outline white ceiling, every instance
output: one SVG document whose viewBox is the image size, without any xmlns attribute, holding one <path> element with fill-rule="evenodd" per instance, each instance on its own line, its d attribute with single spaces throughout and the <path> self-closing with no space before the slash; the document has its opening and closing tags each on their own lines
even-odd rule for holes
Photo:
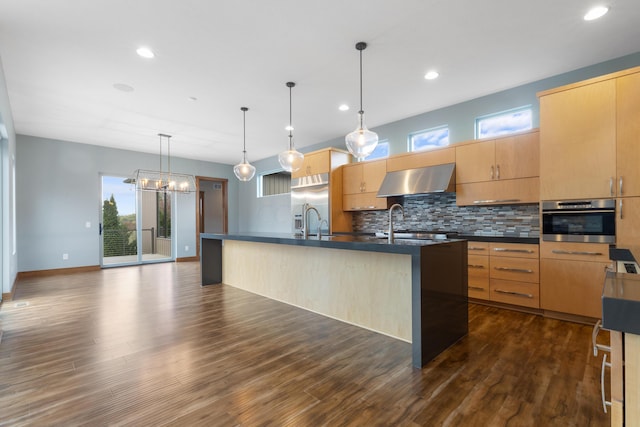
<svg viewBox="0 0 640 427">
<path fill-rule="evenodd" d="M 315 1 L 293 0 L 0 0 L 0 56 L 4 67 L 16 133 L 153 153 L 158 153 L 158 132 L 172 134 L 172 155 L 235 165 L 242 157 L 242 106 L 247 106 L 247 149 L 250 162 L 274 155 L 288 147 L 286 127 L 289 113 L 287 80 L 298 83 L 293 90 L 294 140 L 298 148 L 340 137 L 355 129 L 358 106 L 358 40 L 370 44 L 364 52 L 364 107 L 369 128 L 635 52 L 640 51 L 640 2 L 636 0 L 605 0 L 612 10 L 600 20 L 585 23 L 581 16 L 599 0 L 483 0 L 331 0 Z M 156 51 L 155 59 L 141 59 L 134 51 L 143 44 Z M 441 78 L 429 82 L 422 77 L 430 69 L 438 69 Z M 134 87 L 132 93 L 114 89 L 116 83 Z M 337 110 L 342 102 L 352 106 L 348 113 Z"/>
</svg>

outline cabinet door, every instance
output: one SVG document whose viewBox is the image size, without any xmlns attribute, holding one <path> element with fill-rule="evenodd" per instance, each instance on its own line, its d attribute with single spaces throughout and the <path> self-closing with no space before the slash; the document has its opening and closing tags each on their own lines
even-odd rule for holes
<svg viewBox="0 0 640 427">
<path fill-rule="evenodd" d="M 616 93 L 615 80 L 606 80 L 542 96 L 540 100 L 540 187 L 542 200 L 610 197 L 612 181 L 616 175 Z"/>
<path fill-rule="evenodd" d="M 617 103 L 617 180 L 616 185 L 619 196 L 640 196 L 640 73 L 637 73 L 618 78 L 616 95 Z"/>
<path fill-rule="evenodd" d="M 364 184 L 363 189 L 364 192 L 373 192 L 377 193 L 383 181 L 387 171 L 386 164 L 386 160 L 380 160 L 382 161 L 367 162 L 362 164 L 363 167 L 362 172 L 362 180 Z"/>
<path fill-rule="evenodd" d="M 622 248 L 630 249 L 636 258 L 640 260 L 640 197 L 618 198 L 616 226 L 616 246 Z"/>
<path fill-rule="evenodd" d="M 324 173 L 329 173 L 331 169 L 330 160 L 330 150 L 323 150 L 317 152 L 305 154 L 302 167 L 297 171 L 292 173 L 292 178 L 295 178 Z"/>
<path fill-rule="evenodd" d="M 345 211 L 379 210 L 383 210 L 387 209 L 387 198 L 380 198 L 376 197 L 376 193 L 357 193 L 355 194 L 347 194 L 343 195 L 343 201 L 342 206 Z"/>
<path fill-rule="evenodd" d="M 459 206 L 474 205 L 498 205 L 511 204 L 536 203 L 540 201 L 539 190 L 539 177 L 502 180 L 497 180 L 485 182 L 458 184 L 456 186 L 456 204 Z"/>
<path fill-rule="evenodd" d="M 355 194 L 363 192 L 362 184 L 363 186 L 363 165 L 359 163 L 357 164 L 352 164 L 343 166 L 343 194 Z"/>
<path fill-rule="evenodd" d="M 541 265 L 540 288 L 540 308 L 561 313 L 566 313 L 600 319 L 602 315 L 602 288 L 605 276 L 605 270 L 609 264 L 604 262 L 589 262 L 558 259 L 543 259 L 539 260 Z"/>
<path fill-rule="evenodd" d="M 538 177 L 540 172 L 540 165 L 539 132 L 533 132 L 520 135 L 516 135 L 511 137 L 497 139 L 495 143 L 495 171 L 496 179 L 510 179 L 517 178 Z"/>
<path fill-rule="evenodd" d="M 475 182 L 483 182 L 495 179 L 495 140 L 487 140 L 487 141 L 465 145 L 456 148 L 456 183 L 459 184 Z"/>
</svg>

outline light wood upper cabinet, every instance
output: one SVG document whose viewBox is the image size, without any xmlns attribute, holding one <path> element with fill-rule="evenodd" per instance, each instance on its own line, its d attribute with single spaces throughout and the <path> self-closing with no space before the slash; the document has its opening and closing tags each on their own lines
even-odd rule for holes
<svg viewBox="0 0 640 427">
<path fill-rule="evenodd" d="M 305 154 L 303 164 L 301 168 L 298 171 L 292 172 L 292 178 L 296 178 L 330 172 L 332 167 L 331 158 L 331 150 L 322 150 Z"/>
<path fill-rule="evenodd" d="M 540 94 L 540 188 L 542 200 L 593 198 L 612 197 L 615 191 L 616 161 L 616 81 L 612 79 L 605 79 L 581 86 L 573 86 L 565 90 L 553 91 Z"/>
<path fill-rule="evenodd" d="M 640 196 L 640 72 L 618 78 L 616 82 L 617 120 L 617 172 L 616 187 L 617 195 L 622 197 L 633 196 Z"/>
<path fill-rule="evenodd" d="M 343 194 L 351 194 L 369 192 L 377 192 L 386 174 L 386 159 L 374 161 L 350 164 L 343 167 Z"/>
<path fill-rule="evenodd" d="M 364 210 L 387 209 L 387 198 L 377 198 L 377 193 L 382 182 L 386 174 L 386 159 L 380 160 L 350 164 L 343 166 L 343 210 Z"/>
<path fill-rule="evenodd" d="M 456 184 L 481 182 L 497 180 L 535 177 L 539 176 L 539 145 L 538 130 L 526 133 L 477 142 L 456 147 Z"/>
<path fill-rule="evenodd" d="M 535 130 L 527 133 L 456 146 L 456 204 L 460 206 L 466 205 L 536 203 L 539 201 L 539 132 Z"/>
<path fill-rule="evenodd" d="M 419 152 L 415 152 L 398 155 L 396 155 L 387 159 L 387 171 L 397 171 L 444 164 L 456 162 L 456 153 L 454 147 L 449 147 L 447 148 L 443 148 Z"/>
</svg>

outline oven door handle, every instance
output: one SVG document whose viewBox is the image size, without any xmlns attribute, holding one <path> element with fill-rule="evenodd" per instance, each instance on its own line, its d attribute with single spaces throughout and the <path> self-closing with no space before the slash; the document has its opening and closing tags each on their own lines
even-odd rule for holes
<svg viewBox="0 0 640 427">
<path fill-rule="evenodd" d="M 543 211 L 543 215 L 546 214 L 554 214 L 552 215 L 561 214 L 575 214 L 606 213 L 615 213 L 614 209 L 587 209 L 583 210 L 547 210 Z"/>
</svg>

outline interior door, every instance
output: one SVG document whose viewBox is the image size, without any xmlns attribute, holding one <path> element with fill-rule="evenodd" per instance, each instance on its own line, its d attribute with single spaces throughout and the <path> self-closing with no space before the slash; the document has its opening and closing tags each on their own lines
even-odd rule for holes
<svg viewBox="0 0 640 427">
<path fill-rule="evenodd" d="M 137 220 L 136 210 L 137 205 L 135 188 L 125 177 L 102 175 L 101 180 L 101 190 L 100 241 L 101 267 L 121 266 L 138 263 Z"/>
</svg>

